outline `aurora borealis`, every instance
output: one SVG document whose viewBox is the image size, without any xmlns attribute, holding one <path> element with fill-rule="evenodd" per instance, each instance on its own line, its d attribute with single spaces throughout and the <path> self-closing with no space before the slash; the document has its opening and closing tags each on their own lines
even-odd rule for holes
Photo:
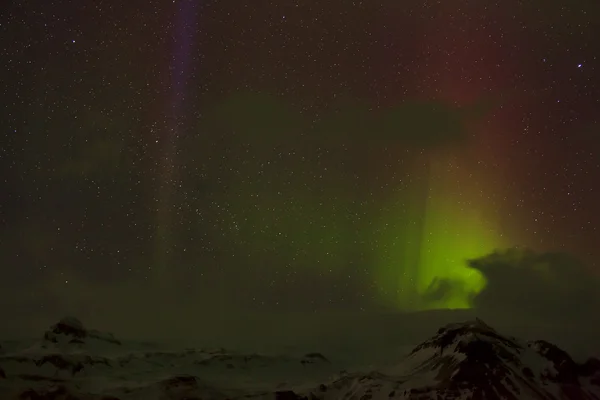
<svg viewBox="0 0 600 400">
<path fill-rule="evenodd" d="M 398 231 L 402 232 L 402 227 L 392 229 L 387 234 L 393 251 L 387 251 L 388 258 L 381 261 L 383 279 L 397 282 L 401 290 L 397 300 L 400 305 L 420 301 L 412 306 L 417 309 L 436 308 L 468 308 L 472 296 L 480 291 L 486 283 L 479 272 L 468 268 L 466 261 L 480 257 L 506 245 L 499 231 L 497 222 L 490 218 L 491 214 L 484 207 L 481 202 L 477 203 L 477 194 L 456 190 L 457 181 L 449 181 L 456 176 L 443 171 L 442 177 L 436 182 L 431 182 L 424 205 L 421 210 L 422 215 L 415 218 L 422 221 L 422 226 L 409 229 L 409 242 L 398 239 Z M 454 282 L 457 292 L 448 294 L 441 298 L 435 297 L 437 286 L 444 279 Z M 419 265 L 413 272 L 404 271 L 397 265 Z M 402 295 L 411 290 L 415 292 L 410 300 Z M 389 221 L 389 215 L 385 215 L 383 221 Z M 440 167 L 436 165 L 431 167 L 434 170 Z M 402 274 L 397 276 L 399 268 Z"/>
<path fill-rule="evenodd" d="M 157 312 L 170 313 L 181 304 L 217 315 L 239 312 L 402 311 L 469 308 L 490 282 L 485 269 L 471 269 L 468 261 L 515 246 L 541 251 L 565 251 L 584 261 L 588 272 L 598 274 L 600 143 L 600 59 L 593 49 L 600 32 L 600 10 L 594 2 L 430 2 L 422 0 L 370 2 L 225 1 L 119 2 L 108 0 L 89 5 L 64 2 L 31 6 L 12 4 L 0 15 L 2 116 L 0 269 L 6 277 L 1 286 L 20 289 L 15 313 L 30 318 L 71 310 L 92 315 L 106 313 L 92 297 L 127 298 L 121 303 L 164 300 Z"/>
</svg>

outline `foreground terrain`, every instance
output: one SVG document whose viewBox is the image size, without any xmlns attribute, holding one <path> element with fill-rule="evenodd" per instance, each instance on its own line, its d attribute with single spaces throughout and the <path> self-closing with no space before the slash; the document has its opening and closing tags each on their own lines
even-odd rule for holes
<svg viewBox="0 0 600 400">
<path fill-rule="evenodd" d="M 591 358 L 584 363 L 577 363 L 565 352 L 556 346 L 543 340 L 524 342 L 502 335 L 479 319 L 446 326 L 395 363 L 365 368 L 349 368 L 329 359 L 326 354 L 316 352 L 298 356 L 257 354 L 247 354 L 219 349 L 192 349 L 168 350 L 141 343 L 124 343 L 110 334 L 87 329 L 76 318 L 65 318 L 54 325 L 33 345 L 0 349 L 0 399 L 47 400 L 119 400 L 306 399 L 322 400 L 345 399 L 369 400 L 374 399 L 600 399 L 600 360 Z"/>
</svg>

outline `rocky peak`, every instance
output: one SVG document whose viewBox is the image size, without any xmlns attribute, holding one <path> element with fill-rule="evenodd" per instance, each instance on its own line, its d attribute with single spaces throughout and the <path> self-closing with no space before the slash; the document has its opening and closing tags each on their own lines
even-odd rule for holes
<svg viewBox="0 0 600 400">
<path fill-rule="evenodd" d="M 55 324 L 51 326 L 49 330 L 44 333 L 43 344 L 48 345 L 52 344 L 57 345 L 81 345 L 91 341 L 102 342 L 114 345 L 121 345 L 120 341 L 114 338 L 113 334 L 86 329 L 83 324 L 79 319 L 72 317 L 65 317 Z"/>
<path fill-rule="evenodd" d="M 493 350 L 504 349 L 513 349 L 517 351 L 522 348 L 514 339 L 503 336 L 480 319 L 476 318 L 475 320 L 462 323 L 450 324 L 440 328 L 435 336 L 416 347 L 411 354 L 416 353 L 424 349 L 430 349 L 437 350 L 441 356 L 446 350 L 461 353 L 467 356 L 476 358 L 480 357 L 484 354 L 491 354 Z"/>
</svg>

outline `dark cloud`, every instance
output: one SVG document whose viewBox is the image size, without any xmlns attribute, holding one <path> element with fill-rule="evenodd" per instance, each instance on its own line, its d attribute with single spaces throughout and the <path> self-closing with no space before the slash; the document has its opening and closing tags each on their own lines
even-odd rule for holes
<svg viewBox="0 0 600 400">
<path fill-rule="evenodd" d="M 448 300 L 459 297 L 468 297 L 470 294 L 470 289 L 466 282 L 459 280 L 434 278 L 423 295 L 423 300 L 428 304 Z"/>
<path fill-rule="evenodd" d="M 556 252 L 538 253 L 528 249 L 515 248 L 496 252 L 481 258 L 469 261 L 470 267 L 479 271 L 485 276 L 487 283 L 484 290 L 472 297 L 474 309 L 477 313 L 499 317 L 506 316 L 523 321 L 551 325 L 570 321 L 576 323 L 588 321 L 600 307 L 600 293 L 597 289 L 600 284 L 600 278 L 576 258 L 569 254 Z M 433 280 L 424 297 L 430 301 L 441 301 L 456 295 L 469 293 L 462 282 L 444 279 Z"/>
<path fill-rule="evenodd" d="M 294 138 L 319 142 L 323 144 L 346 144 L 350 142 L 381 141 L 390 141 L 425 149 L 435 148 L 463 143 L 469 137 L 465 122 L 485 115 L 499 102 L 486 98 L 467 107 L 460 107 L 441 101 L 425 101 L 415 100 L 405 101 L 385 108 L 377 109 L 367 102 L 350 95 L 339 95 L 328 107 L 315 112 L 313 116 L 303 115 L 298 109 L 294 109 L 284 98 L 262 92 L 247 91 L 234 93 L 223 98 L 208 114 L 209 125 L 214 129 L 224 130 L 227 135 L 231 135 L 240 143 L 250 143 L 258 141 L 262 144 L 288 142 Z"/>
<path fill-rule="evenodd" d="M 398 140 L 410 145 L 428 149 L 462 142 L 466 137 L 467 131 L 464 124 L 465 121 L 461 110 L 445 103 L 432 101 L 427 102 L 411 101 L 390 108 L 380 113 L 378 124 L 380 133 L 378 136 L 383 139 Z"/>
<path fill-rule="evenodd" d="M 335 100 L 322 112 L 317 121 L 314 134 L 315 138 L 324 141 L 334 141 L 334 143 L 346 143 L 358 140 L 364 139 L 367 134 L 373 130 L 375 118 L 373 111 L 369 104 L 349 94 L 341 94 L 336 96 Z"/>
<path fill-rule="evenodd" d="M 306 123 L 299 111 L 287 104 L 283 98 L 263 92 L 240 91 L 225 97 L 213 107 L 209 113 L 209 124 L 218 129 L 225 130 L 226 134 L 232 135 L 242 143 L 250 143 L 258 141 L 261 143 L 289 141 L 291 136 L 296 135 L 306 127 Z"/>
<path fill-rule="evenodd" d="M 377 110 L 368 107 L 359 101 L 346 98 L 340 101 L 326 113 L 320 125 L 318 130 L 323 137 L 328 138 L 332 137 L 340 141 L 348 140 L 361 141 L 384 141 L 393 142 L 425 149 L 435 148 L 460 143 L 467 137 L 465 122 L 466 115 L 463 110 L 440 101 L 408 101 L 385 108 Z"/>
<path fill-rule="evenodd" d="M 600 283 L 598 276 L 571 255 L 564 253 L 538 253 L 528 250 L 513 249 L 503 252 L 498 252 L 470 262 L 470 266 L 482 272 L 487 280 L 487 287 L 474 298 L 475 307 L 482 312 L 502 312 L 525 317 L 533 321 L 584 321 L 592 317 L 600 305 L 600 294 L 597 289 Z"/>
</svg>

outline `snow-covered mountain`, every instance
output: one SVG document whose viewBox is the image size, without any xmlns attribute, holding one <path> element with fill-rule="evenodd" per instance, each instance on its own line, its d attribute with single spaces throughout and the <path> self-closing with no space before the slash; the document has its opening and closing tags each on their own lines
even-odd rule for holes
<svg viewBox="0 0 600 400">
<path fill-rule="evenodd" d="M 517 339 L 503 336 L 477 318 L 476 321 L 448 325 L 440 329 L 435 336 L 419 345 L 403 360 L 396 365 L 382 367 L 368 373 L 358 373 L 343 377 L 321 387 L 322 394 L 315 396 L 321 399 L 387 399 L 391 398 L 416 399 L 600 399 L 600 361 L 592 358 L 582 365 L 575 363 L 568 354 L 548 342 L 540 341 L 520 343 Z"/>
<path fill-rule="evenodd" d="M 404 399 L 600 399 L 600 359 L 589 359 L 585 364 L 578 364 L 565 352 L 552 344 L 542 340 L 526 343 L 501 335 L 479 319 L 443 327 L 433 337 L 414 348 L 406 358 L 393 364 L 346 372 L 344 365 L 338 365 L 320 353 L 310 353 L 300 357 L 280 355 L 246 354 L 219 349 L 160 350 L 121 342 L 112 335 L 87 329 L 76 318 L 65 318 L 50 328 L 39 342 L 26 348 L 13 351 L 0 350 L 0 399 L 109 400 L 150 400 L 247 399 L 313 400 L 354 399 L 359 400 Z"/>
</svg>

